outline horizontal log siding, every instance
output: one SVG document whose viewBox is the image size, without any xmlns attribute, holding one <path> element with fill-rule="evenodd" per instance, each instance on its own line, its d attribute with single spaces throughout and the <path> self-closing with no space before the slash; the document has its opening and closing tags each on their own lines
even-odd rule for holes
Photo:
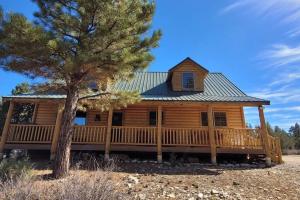
<svg viewBox="0 0 300 200">
<path fill-rule="evenodd" d="M 87 125 L 92 126 L 107 126 L 108 112 L 103 112 L 95 110 L 88 110 L 87 113 Z M 100 114 L 100 121 L 95 121 L 95 118 L 97 114 Z"/>
<path fill-rule="evenodd" d="M 216 112 L 226 112 L 227 114 L 227 126 L 230 128 L 244 128 L 245 126 L 243 116 L 244 115 L 242 111 L 240 106 L 233 106 L 231 107 L 219 107 L 213 108 L 213 111 Z"/>
<path fill-rule="evenodd" d="M 38 106 L 37 110 L 36 119 L 35 123 L 41 125 L 55 125 L 57 112 L 58 108 L 58 105 L 56 104 L 42 103 L 40 103 L 36 106 Z"/>
<path fill-rule="evenodd" d="M 204 81 L 203 81 L 205 77 L 205 72 L 193 63 L 189 61 L 187 61 L 183 63 L 174 70 L 172 76 L 172 87 L 174 91 L 182 91 L 182 73 L 185 72 L 192 72 L 194 73 L 195 85 L 195 91 L 203 91 L 204 87 Z"/>
<path fill-rule="evenodd" d="M 145 127 L 149 126 L 149 112 L 151 109 L 147 107 L 135 106 L 129 106 L 129 107 L 123 110 L 123 126 L 130 126 L 141 127 Z M 155 108 L 152 110 L 156 110 Z"/>
</svg>

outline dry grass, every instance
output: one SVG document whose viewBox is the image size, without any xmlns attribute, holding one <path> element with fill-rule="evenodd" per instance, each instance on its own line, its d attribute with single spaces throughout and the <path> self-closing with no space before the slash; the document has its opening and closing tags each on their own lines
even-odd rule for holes
<svg viewBox="0 0 300 200">
<path fill-rule="evenodd" d="M 80 164 L 77 165 L 78 169 L 74 169 L 70 175 L 64 179 L 54 180 L 49 179 L 49 176 L 41 175 L 29 176 L 25 175 L 21 175 L 16 178 L 4 179 L 0 182 L 0 199 L 7 200 L 82 200 L 103 200 L 124 199 L 124 196 L 118 192 L 115 183 L 111 179 L 111 172 L 114 168 L 113 162 L 100 168 L 99 167 L 101 164 L 91 158 L 89 168 L 97 168 L 91 172 L 84 170 L 80 170 Z"/>
</svg>

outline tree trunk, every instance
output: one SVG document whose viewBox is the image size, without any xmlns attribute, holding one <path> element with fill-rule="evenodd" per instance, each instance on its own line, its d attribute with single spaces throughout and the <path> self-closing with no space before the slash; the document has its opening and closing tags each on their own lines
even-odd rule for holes
<svg viewBox="0 0 300 200">
<path fill-rule="evenodd" d="M 70 160 L 71 141 L 72 141 L 73 130 L 72 125 L 73 127 L 73 122 L 76 116 L 77 106 L 77 105 L 79 98 L 79 92 L 78 88 L 74 87 L 75 88 L 71 88 L 67 93 L 67 96 L 65 104 L 65 108 L 63 114 L 62 122 L 59 139 L 53 168 L 53 177 L 56 178 L 61 178 L 67 176 L 69 172 Z"/>
</svg>

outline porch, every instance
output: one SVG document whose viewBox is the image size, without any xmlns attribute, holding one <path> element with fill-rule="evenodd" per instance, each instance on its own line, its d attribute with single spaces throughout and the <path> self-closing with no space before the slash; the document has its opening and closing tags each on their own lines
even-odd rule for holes
<svg viewBox="0 0 300 200">
<path fill-rule="evenodd" d="M 109 141 L 107 137 L 107 126 L 74 126 L 74 132 L 72 142 L 72 150 L 87 150 L 106 151 L 106 155 L 112 151 L 135 151 L 156 152 L 161 148 L 161 152 L 182 152 L 205 153 L 211 153 L 211 143 L 208 128 L 172 128 L 162 127 L 161 138 L 158 137 L 158 127 L 133 127 L 115 126 L 111 127 L 111 136 Z M 216 153 L 249 154 L 265 154 L 262 142 L 261 129 L 233 128 L 216 128 L 214 131 L 214 136 L 216 149 Z M 47 149 L 51 150 L 51 146 L 53 142 L 55 125 L 28 125 L 10 124 L 8 132 L 8 137 L 5 145 L 7 149 L 21 148 L 28 149 Z M 271 148 L 273 149 L 273 161 L 279 162 L 279 157 L 280 141 L 276 138 L 268 136 Z M 104 147 L 109 146 L 109 150 Z"/>
<path fill-rule="evenodd" d="M 200 127 L 183 127 L 189 123 L 185 121 L 180 124 L 176 121 L 178 127 L 168 119 L 175 115 L 179 116 L 178 111 L 172 112 L 167 106 L 163 107 L 160 105 L 157 106 L 154 126 L 146 126 L 138 125 L 134 126 L 123 124 L 116 126 L 113 119 L 114 110 L 110 109 L 107 113 L 107 118 L 106 125 L 91 125 L 91 124 L 79 126 L 77 125 L 73 126 L 74 131 L 72 139 L 72 150 L 89 150 L 104 151 L 107 160 L 111 151 L 128 151 L 157 152 L 157 160 L 161 163 L 163 152 L 180 152 L 207 153 L 211 154 L 211 160 L 214 165 L 217 161 L 216 158 L 217 154 L 227 153 L 230 154 L 259 154 L 266 155 L 267 161 L 281 162 L 281 155 L 279 138 L 275 138 L 269 135 L 266 130 L 263 109 L 260 105 L 258 109 L 261 123 L 261 127 L 256 129 L 227 127 L 219 127 L 214 124 L 216 119 L 214 113 L 218 108 L 210 104 L 206 106 L 207 115 L 207 125 Z M 7 116 L 1 139 L 0 152 L 4 149 L 45 149 L 51 151 L 51 159 L 54 158 L 58 141 L 63 111 L 63 104 L 58 104 L 55 123 L 50 125 L 40 124 L 12 124 L 11 120 L 14 104 L 14 102 L 10 102 L 9 110 Z M 189 113 L 199 113 L 193 109 L 192 111 L 180 111 L 184 118 Z M 136 123 L 139 119 L 128 118 L 132 123 Z M 166 116 L 163 124 L 163 108 Z M 225 118 L 226 124 L 232 122 Z M 194 122 L 196 122 L 195 118 L 189 118 Z M 204 117 L 201 124 L 205 123 Z M 127 117 L 131 116 L 129 111 Z M 141 116 L 136 113 L 135 116 Z M 146 121 L 140 118 L 140 121 Z M 148 109 L 152 112 L 153 109 Z M 228 116 L 225 113 L 224 117 Z"/>
</svg>

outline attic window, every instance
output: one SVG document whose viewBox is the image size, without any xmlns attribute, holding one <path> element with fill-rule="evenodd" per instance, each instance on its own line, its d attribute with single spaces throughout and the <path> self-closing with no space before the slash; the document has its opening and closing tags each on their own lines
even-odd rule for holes
<svg viewBox="0 0 300 200">
<path fill-rule="evenodd" d="M 182 88 L 187 90 L 191 90 L 194 89 L 194 74 L 191 72 L 183 72 L 182 75 Z"/>
</svg>

